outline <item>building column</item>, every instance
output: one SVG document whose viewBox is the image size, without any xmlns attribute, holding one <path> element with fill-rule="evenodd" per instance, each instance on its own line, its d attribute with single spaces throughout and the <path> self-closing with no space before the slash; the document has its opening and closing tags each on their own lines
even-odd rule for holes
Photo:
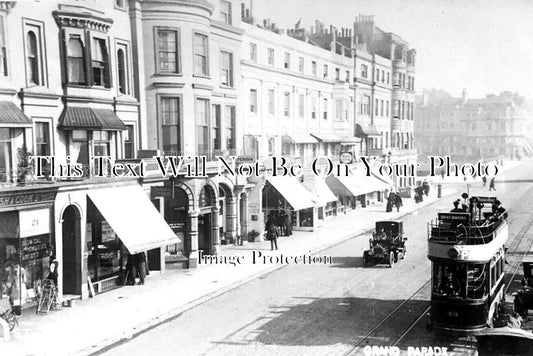
<svg viewBox="0 0 533 356">
<path fill-rule="evenodd" d="M 238 224 L 237 219 L 237 197 L 226 197 L 226 228 L 227 226 L 226 238 L 230 238 L 235 241 L 237 234 L 237 228 Z"/>
<path fill-rule="evenodd" d="M 189 261 L 189 268 L 196 268 L 198 263 L 198 218 L 199 212 L 195 210 L 188 210 L 188 227 L 189 225 L 188 237 L 190 242 Z"/>
<path fill-rule="evenodd" d="M 212 226 L 211 230 L 212 252 L 213 255 L 217 255 L 219 253 L 220 247 L 220 237 L 218 221 L 218 217 L 220 209 L 219 210 L 218 206 L 212 208 L 211 219 Z"/>
</svg>

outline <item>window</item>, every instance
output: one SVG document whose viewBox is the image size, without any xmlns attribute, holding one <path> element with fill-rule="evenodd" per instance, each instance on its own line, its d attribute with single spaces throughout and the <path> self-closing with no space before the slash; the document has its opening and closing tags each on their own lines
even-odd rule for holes
<svg viewBox="0 0 533 356">
<path fill-rule="evenodd" d="M 361 67 L 361 77 L 363 78 L 367 78 L 368 76 L 368 66 L 364 64 L 362 64 Z"/>
<path fill-rule="evenodd" d="M 269 137 L 268 140 L 268 154 L 269 156 L 273 156 L 275 153 L 275 137 Z"/>
<path fill-rule="evenodd" d="M 212 125 L 211 123 L 212 129 L 212 149 L 215 150 L 221 150 L 221 129 L 222 131 L 221 124 L 221 105 L 217 104 L 213 104 L 212 107 L 213 114 L 212 117 Z"/>
<path fill-rule="evenodd" d="M 124 132 L 124 158 L 127 159 L 131 158 L 135 158 L 135 148 L 134 144 L 135 138 L 135 133 L 134 126 L 132 125 L 126 125 L 126 129 Z"/>
<path fill-rule="evenodd" d="M 39 85 L 44 85 L 44 79 L 42 71 L 43 65 L 42 61 L 41 38 L 41 28 L 37 26 L 27 25 L 28 29 L 26 33 L 26 71 L 28 84 Z"/>
<path fill-rule="evenodd" d="M 340 68 L 335 68 L 335 79 L 336 81 L 340 81 Z"/>
<path fill-rule="evenodd" d="M 290 53 L 286 52 L 284 58 L 284 68 L 286 69 L 290 69 Z"/>
<path fill-rule="evenodd" d="M 317 65 L 316 61 L 312 61 L 312 75 L 316 77 L 317 75 Z"/>
<path fill-rule="evenodd" d="M 311 98 L 311 117 L 312 119 L 316 119 L 317 113 L 317 98 L 313 96 Z"/>
<path fill-rule="evenodd" d="M 380 80 L 380 70 L 378 69 L 377 68 L 375 72 L 376 74 L 376 80 L 374 81 L 379 82 Z"/>
<path fill-rule="evenodd" d="M 117 63 L 118 89 L 119 93 L 124 94 L 130 94 L 129 89 L 129 76 L 128 65 L 127 48 L 124 44 L 119 44 L 117 52 Z"/>
<path fill-rule="evenodd" d="M 328 102 L 327 98 L 324 98 L 323 101 L 323 119 L 326 120 L 328 119 Z"/>
<path fill-rule="evenodd" d="M 304 59 L 303 57 L 299 57 L 299 72 L 303 74 L 304 72 Z"/>
<path fill-rule="evenodd" d="M 0 75 L 5 76 L 9 75 L 8 74 L 7 53 L 7 48 L 5 30 L 4 17 L 0 15 Z"/>
<path fill-rule="evenodd" d="M 194 74 L 198 75 L 207 76 L 208 74 L 208 40 L 207 36 L 200 34 L 194 33 Z"/>
<path fill-rule="evenodd" d="M 68 84 L 86 85 L 85 64 L 84 51 L 83 44 L 79 35 L 70 35 L 67 45 L 67 54 Z"/>
<path fill-rule="evenodd" d="M 124 9 L 126 5 L 126 0 L 115 0 L 115 7 L 119 8 Z"/>
<path fill-rule="evenodd" d="M 387 84 L 390 84 L 390 74 L 391 73 L 387 72 Z"/>
<path fill-rule="evenodd" d="M 325 63 L 324 68 L 323 77 L 326 78 L 328 77 L 328 65 L 326 64 Z"/>
<path fill-rule="evenodd" d="M 38 156 L 49 156 L 51 153 L 50 130 L 50 123 L 46 122 L 35 122 L 35 154 Z"/>
<path fill-rule="evenodd" d="M 179 54 L 178 30 L 157 29 L 157 71 L 164 73 L 177 73 L 180 71 Z"/>
<path fill-rule="evenodd" d="M 273 48 L 268 48 L 268 64 L 272 66 L 274 66 L 274 59 L 275 53 Z"/>
<path fill-rule="evenodd" d="M 196 99 L 196 108 L 195 112 L 196 116 L 197 134 L 197 153 L 200 155 L 206 155 L 206 156 L 210 153 L 209 146 L 209 101 L 205 99 Z"/>
<path fill-rule="evenodd" d="M 221 84 L 225 86 L 232 87 L 233 87 L 233 54 L 231 53 L 225 52 L 221 52 Z"/>
<path fill-rule="evenodd" d="M 393 107 L 392 114 L 393 112 L 393 117 L 398 118 L 399 116 L 399 110 L 400 104 L 399 100 L 394 100 L 393 103 Z"/>
<path fill-rule="evenodd" d="M 345 74 L 346 74 L 345 77 L 346 78 L 345 81 L 347 83 L 351 82 L 350 81 L 350 71 L 347 70 Z"/>
<path fill-rule="evenodd" d="M 231 2 L 223 0 L 220 0 L 219 5 L 220 3 L 220 17 L 223 22 L 227 24 L 232 24 L 232 9 Z"/>
<path fill-rule="evenodd" d="M 290 94 L 289 92 L 285 92 L 284 95 L 284 115 L 285 117 L 289 117 L 290 115 Z"/>
<path fill-rule="evenodd" d="M 374 112 L 375 110 L 375 116 L 378 116 L 379 114 L 379 100 L 377 99 L 375 99 L 375 107 Z"/>
<path fill-rule="evenodd" d="M 250 89 L 250 112 L 253 113 L 257 114 L 257 90 L 255 89 Z"/>
<path fill-rule="evenodd" d="M 304 116 L 304 98 L 305 100 L 304 94 L 299 94 L 298 112 L 298 116 L 301 118 L 305 117 Z"/>
<path fill-rule="evenodd" d="M 250 59 L 253 61 L 257 62 L 257 45 L 254 43 L 250 43 Z"/>
<path fill-rule="evenodd" d="M 106 43 L 104 39 L 97 38 L 93 38 L 92 47 L 92 61 L 93 85 L 97 86 L 108 87 L 109 75 L 109 70 L 108 66 L 109 62 Z"/>
<path fill-rule="evenodd" d="M 180 124 L 181 118 L 180 97 L 162 97 L 160 101 L 161 107 L 161 118 L 160 120 L 162 128 L 162 148 L 166 155 L 179 155 L 181 152 L 181 143 Z"/>
<path fill-rule="evenodd" d="M 275 115 L 275 93 L 274 89 L 269 89 L 268 92 L 268 108 L 269 114 Z"/>
<path fill-rule="evenodd" d="M 342 100 L 336 100 L 335 103 L 335 119 L 339 121 L 342 120 L 343 107 L 343 103 Z"/>
<path fill-rule="evenodd" d="M 381 100 L 380 103 L 381 104 L 380 109 L 380 115 L 383 116 L 384 116 L 384 100 Z"/>
<path fill-rule="evenodd" d="M 363 100 L 361 108 L 361 113 L 364 114 L 370 114 L 370 96 L 366 95 L 364 95 L 363 98 Z"/>
<path fill-rule="evenodd" d="M 386 101 L 386 116 L 389 117 L 389 101 Z"/>
<path fill-rule="evenodd" d="M 236 110 L 235 106 L 226 106 L 226 149 L 231 150 L 235 150 L 236 146 L 235 147 L 236 139 L 235 129 L 236 115 Z"/>
</svg>

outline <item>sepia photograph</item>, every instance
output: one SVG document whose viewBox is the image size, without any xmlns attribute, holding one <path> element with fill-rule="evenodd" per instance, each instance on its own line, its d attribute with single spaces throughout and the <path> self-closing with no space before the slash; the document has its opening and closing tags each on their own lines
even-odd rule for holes
<svg viewBox="0 0 533 356">
<path fill-rule="evenodd" d="M 0 356 L 226 356 L 251 355 L 282 356 L 454 356 L 533 355 L 533 215 L 528 204 L 533 198 L 533 1 L 524 0 L 0 0 Z"/>
</svg>

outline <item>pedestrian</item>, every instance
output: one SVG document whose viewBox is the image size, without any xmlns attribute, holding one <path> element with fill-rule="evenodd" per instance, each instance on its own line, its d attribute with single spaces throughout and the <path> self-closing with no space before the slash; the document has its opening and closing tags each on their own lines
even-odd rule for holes
<svg viewBox="0 0 533 356">
<path fill-rule="evenodd" d="M 269 219 L 267 222 L 266 226 L 267 234 L 267 239 L 270 240 L 271 244 L 271 250 L 274 250 L 274 246 L 277 251 L 278 249 L 277 240 L 279 236 L 279 231 L 275 224 L 274 224 L 273 220 Z"/>
<path fill-rule="evenodd" d="M 272 223 L 274 223 L 274 221 L 276 221 L 275 226 L 276 224 L 279 228 L 280 230 L 280 236 L 285 236 L 286 234 L 285 228 L 284 225 L 284 220 L 285 212 L 283 209 L 280 213 L 279 211 L 275 219 L 276 220 L 272 219 Z"/>
<path fill-rule="evenodd" d="M 135 255 L 131 254 L 128 254 L 126 266 L 127 275 L 126 284 L 131 285 L 135 285 L 137 270 L 136 271 Z"/>
<path fill-rule="evenodd" d="M 400 209 L 400 208 L 403 204 L 402 199 L 400 195 L 401 194 L 396 193 L 395 198 L 395 203 L 397 210 L 398 213 Z"/>
<path fill-rule="evenodd" d="M 496 191 L 495 186 L 495 179 L 496 178 L 492 177 L 489 184 L 489 191 L 493 190 Z"/>
<path fill-rule="evenodd" d="M 443 180 L 444 180 L 445 172 L 444 170 L 441 170 L 440 174 L 442 179 Z"/>
<path fill-rule="evenodd" d="M 284 220 L 284 225 L 286 233 L 286 236 L 291 236 L 292 234 L 292 223 L 289 214 L 285 213 Z"/>
<path fill-rule="evenodd" d="M 145 252 L 140 252 L 135 255 L 135 259 L 137 270 L 140 280 L 139 284 L 144 285 L 144 283 L 146 275 L 146 256 Z"/>
<path fill-rule="evenodd" d="M 482 177 L 483 187 L 485 187 L 487 182 L 487 177 L 485 176 Z"/>
</svg>

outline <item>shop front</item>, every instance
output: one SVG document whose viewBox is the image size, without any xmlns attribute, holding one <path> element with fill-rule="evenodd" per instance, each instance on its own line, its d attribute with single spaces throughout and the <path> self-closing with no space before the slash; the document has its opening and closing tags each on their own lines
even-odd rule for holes
<svg viewBox="0 0 533 356">
<path fill-rule="evenodd" d="M 280 226 L 289 219 L 294 230 L 313 231 L 317 225 L 317 213 L 316 202 L 318 198 L 308 190 L 293 177 L 268 177 L 262 191 L 262 208 L 265 221 L 267 221 L 269 217 L 275 221 Z"/>
<path fill-rule="evenodd" d="M 129 255 L 140 253 L 161 253 L 159 248 L 169 245 L 179 243 L 180 241 L 150 200 L 140 185 L 127 186 L 92 190 L 87 191 L 87 214 L 84 250 L 84 254 L 87 258 L 87 274 L 96 292 L 102 292 L 123 285 L 128 273 L 126 267 Z M 152 266 L 151 269 L 160 269 L 160 266 Z"/>
<path fill-rule="evenodd" d="M 8 300 L 13 309 L 17 312 L 24 308 L 34 306 L 41 291 L 44 279 L 48 277 L 50 264 L 55 258 L 54 232 L 52 228 L 53 210 L 53 203 L 57 193 L 56 189 L 39 190 L 33 189 L 21 189 L 13 188 L 9 191 L 0 191 L 0 298 Z"/>
</svg>

